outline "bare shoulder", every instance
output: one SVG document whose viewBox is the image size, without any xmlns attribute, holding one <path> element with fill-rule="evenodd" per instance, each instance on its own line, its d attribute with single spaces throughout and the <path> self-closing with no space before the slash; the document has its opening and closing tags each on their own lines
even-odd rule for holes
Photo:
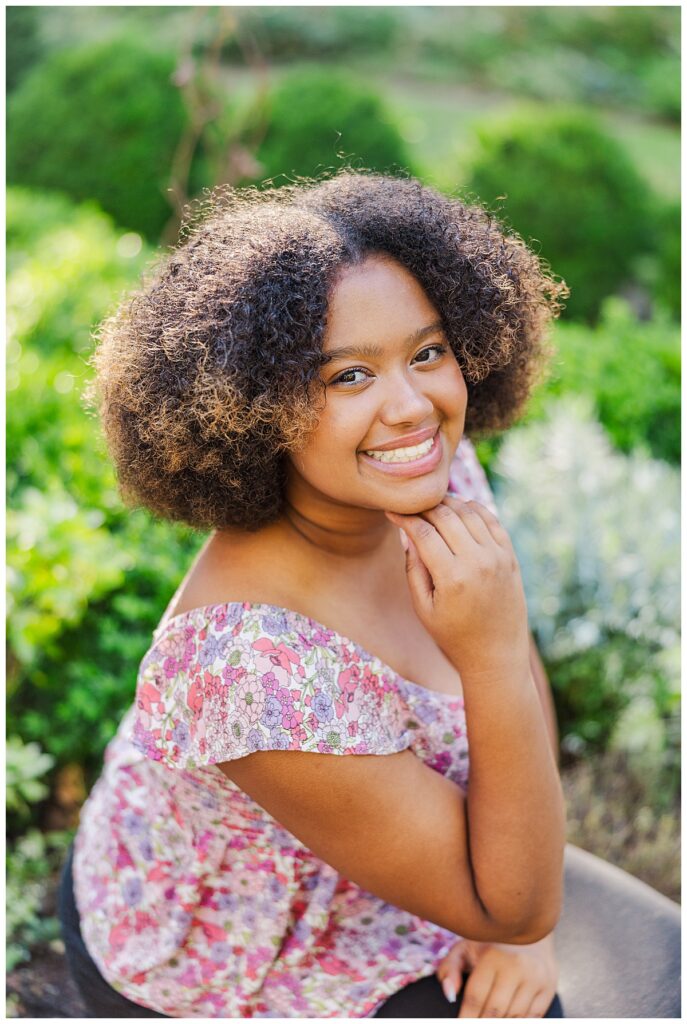
<svg viewBox="0 0 687 1024">
<path fill-rule="evenodd" d="M 295 582 L 304 577 L 303 572 L 291 564 L 290 552 L 285 548 L 280 531 L 271 526 L 251 534 L 245 531 L 217 531 L 211 535 L 193 562 L 176 594 L 174 603 L 169 610 L 169 616 L 182 614 L 195 608 L 235 601 L 288 605 L 293 596 Z"/>
</svg>

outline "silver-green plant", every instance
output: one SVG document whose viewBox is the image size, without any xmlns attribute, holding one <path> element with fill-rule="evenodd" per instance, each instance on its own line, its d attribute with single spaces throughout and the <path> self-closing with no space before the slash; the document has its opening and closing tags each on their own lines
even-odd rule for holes
<svg viewBox="0 0 687 1024">
<path fill-rule="evenodd" d="M 573 752 L 590 744 L 625 749 L 662 749 L 671 744 L 677 718 L 679 674 L 679 477 L 676 469 L 643 453 L 622 454 L 613 449 L 602 427 L 594 419 L 591 402 L 580 396 L 559 399 L 546 408 L 546 419 L 513 430 L 504 441 L 495 463 L 497 502 L 504 524 L 509 530 L 520 561 L 532 627 L 563 711 L 563 743 Z"/>
</svg>

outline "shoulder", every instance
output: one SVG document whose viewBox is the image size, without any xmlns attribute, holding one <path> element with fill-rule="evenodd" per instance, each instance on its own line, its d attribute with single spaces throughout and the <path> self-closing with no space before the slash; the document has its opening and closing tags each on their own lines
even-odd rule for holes
<svg viewBox="0 0 687 1024">
<path fill-rule="evenodd" d="M 142 663 L 137 686 L 137 717 L 134 730 L 135 745 L 147 756 L 174 766 L 192 766 L 230 760 L 261 749 L 294 749 L 328 753 L 370 753 L 382 748 L 402 749 L 403 716 L 394 683 L 354 645 L 302 615 L 270 605 L 234 602 L 187 611 L 165 622 Z"/>
</svg>

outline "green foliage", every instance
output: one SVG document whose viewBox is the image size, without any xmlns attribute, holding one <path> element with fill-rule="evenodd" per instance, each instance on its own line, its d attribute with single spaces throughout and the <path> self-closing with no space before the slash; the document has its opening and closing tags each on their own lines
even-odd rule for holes
<svg viewBox="0 0 687 1024">
<path fill-rule="evenodd" d="M 8 850 L 6 870 L 6 969 L 11 970 L 19 964 L 30 960 L 32 947 L 57 939 L 60 934 L 60 924 L 56 917 L 45 913 L 45 901 L 48 890 L 48 879 L 60 869 L 73 834 L 65 831 L 43 833 L 32 828 Z"/>
<path fill-rule="evenodd" d="M 391 8 L 352 8 L 336 6 L 318 8 L 316 14 L 306 7 L 287 6 L 275 8 L 246 7 L 236 10 L 243 39 L 249 33 L 254 38 L 266 58 L 277 61 L 335 58 L 390 50 L 395 44 L 400 28 L 398 14 Z M 242 58 L 242 52 L 235 37 L 226 49 L 226 57 L 234 60 Z"/>
<path fill-rule="evenodd" d="M 541 244 L 541 254 L 572 289 L 566 312 L 572 317 L 595 318 L 603 298 L 615 292 L 634 275 L 638 257 L 654 248 L 651 194 L 620 145 L 610 138 L 585 112 L 550 109 L 523 113 L 479 131 L 480 146 L 471 160 L 466 186 L 492 209 L 500 197 L 507 196 L 498 211 L 526 241 L 533 239 Z"/>
<path fill-rule="evenodd" d="M 677 324 L 659 314 L 651 321 L 639 321 L 624 301 L 612 297 L 603 304 L 600 320 L 594 328 L 573 323 L 560 322 L 556 327 L 554 341 L 556 351 L 550 381 L 536 396 L 530 408 L 528 418 L 538 418 L 551 397 L 571 393 L 589 396 L 593 400 L 596 414 L 617 447 L 625 453 L 644 446 L 654 456 L 679 465 L 681 444 L 680 431 L 681 387 L 680 372 L 680 332 Z"/>
<path fill-rule="evenodd" d="M 679 202 L 660 204 L 656 212 L 657 221 L 658 247 L 655 276 L 651 284 L 652 293 L 658 302 L 671 312 L 676 320 L 680 320 L 681 306 L 681 234 L 680 229 L 681 207 Z"/>
<path fill-rule="evenodd" d="M 676 754 L 679 695 L 679 471 L 638 451 L 626 456 L 612 450 L 603 429 L 594 421 L 592 406 L 585 398 L 568 396 L 551 404 L 546 419 L 517 428 L 506 437 L 496 461 L 498 507 L 520 559 L 531 624 L 554 687 L 564 748 L 574 753 L 588 748 L 602 750 L 609 745 L 628 750 L 647 747 Z"/>
<path fill-rule="evenodd" d="M 6 78 L 7 92 L 10 93 L 42 55 L 43 45 L 40 36 L 40 9 L 29 6 L 7 6 L 5 10 L 6 40 Z"/>
<path fill-rule="evenodd" d="M 25 739 L 38 741 L 61 761 L 77 758 L 93 770 L 133 694 L 136 669 L 155 625 L 200 539 L 186 529 L 152 521 L 146 514 L 125 512 L 118 497 L 113 470 L 104 452 L 96 421 L 84 409 L 80 396 L 89 374 L 86 362 L 92 346 L 90 331 L 125 288 L 135 283 L 145 253 L 138 236 L 116 230 L 106 216 L 92 208 L 74 207 L 63 198 L 10 189 L 8 195 L 8 454 L 8 583 L 9 709 L 15 730 Z"/>
<path fill-rule="evenodd" d="M 30 959 L 32 948 L 36 945 L 57 938 L 59 934 L 59 923 L 56 918 L 44 915 L 44 901 L 47 890 L 47 878 L 62 862 L 72 834 L 67 832 L 42 833 L 31 828 L 25 835 L 8 843 L 6 863 L 6 951 L 7 969 L 11 970 L 18 964 Z M 17 735 L 8 737 L 6 748 L 6 801 L 8 816 L 8 830 L 14 835 L 26 825 L 31 806 L 45 799 L 49 791 L 44 779 L 54 763 L 54 758 L 43 752 L 37 743 L 25 743 Z"/>
<path fill-rule="evenodd" d="M 25 744 L 19 736 L 9 736 L 6 745 L 6 807 L 9 815 L 16 815 L 19 819 L 27 817 L 30 805 L 44 799 L 49 794 L 48 786 L 40 780 L 53 767 L 54 758 L 42 751 L 38 744 L 34 743 Z"/>
<path fill-rule="evenodd" d="M 280 175 L 312 175 L 323 169 L 350 163 L 382 171 L 409 168 L 409 160 L 403 141 L 390 113 L 375 90 L 342 73 L 323 68 L 311 68 L 289 74 L 274 90 L 269 99 L 269 128 L 256 156 L 262 167 L 261 178 L 270 178 Z"/>
<path fill-rule="evenodd" d="M 77 200 L 94 199 L 121 224 L 156 239 L 172 212 L 165 195 L 172 157 L 187 122 L 180 90 L 172 82 L 175 58 L 132 38 L 122 37 L 94 45 L 58 52 L 33 69 L 9 99 L 7 115 L 7 172 L 10 183 L 60 190 Z"/>
</svg>

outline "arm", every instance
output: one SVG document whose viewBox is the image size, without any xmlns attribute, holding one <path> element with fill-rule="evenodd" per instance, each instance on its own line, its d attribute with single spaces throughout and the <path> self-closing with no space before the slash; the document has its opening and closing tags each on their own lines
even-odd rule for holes
<svg viewBox="0 0 687 1024">
<path fill-rule="evenodd" d="M 471 748 L 470 781 L 467 794 L 406 751 L 382 756 L 340 756 L 293 751 L 260 751 L 220 766 L 224 772 L 321 859 L 380 898 L 469 938 L 530 944 L 550 933 L 560 914 L 564 839 L 563 799 L 541 705 L 529 666 L 525 603 L 517 563 L 505 531 L 487 510 L 458 506 L 458 515 L 442 503 L 424 517 L 390 515 L 412 536 L 407 565 L 409 584 L 428 627 L 461 674 Z M 480 535 L 478 547 L 470 530 Z"/>
<path fill-rule="evenodd" d="M 530 633 L 529 644 L 529 659 L 531 672 L 541 703 L 546 722 L 547 730 L 552 750 L 557 764 L 559 759 L 559 740 L 555 708 L 549 680 L 534 639 Z"/>
</svg>

